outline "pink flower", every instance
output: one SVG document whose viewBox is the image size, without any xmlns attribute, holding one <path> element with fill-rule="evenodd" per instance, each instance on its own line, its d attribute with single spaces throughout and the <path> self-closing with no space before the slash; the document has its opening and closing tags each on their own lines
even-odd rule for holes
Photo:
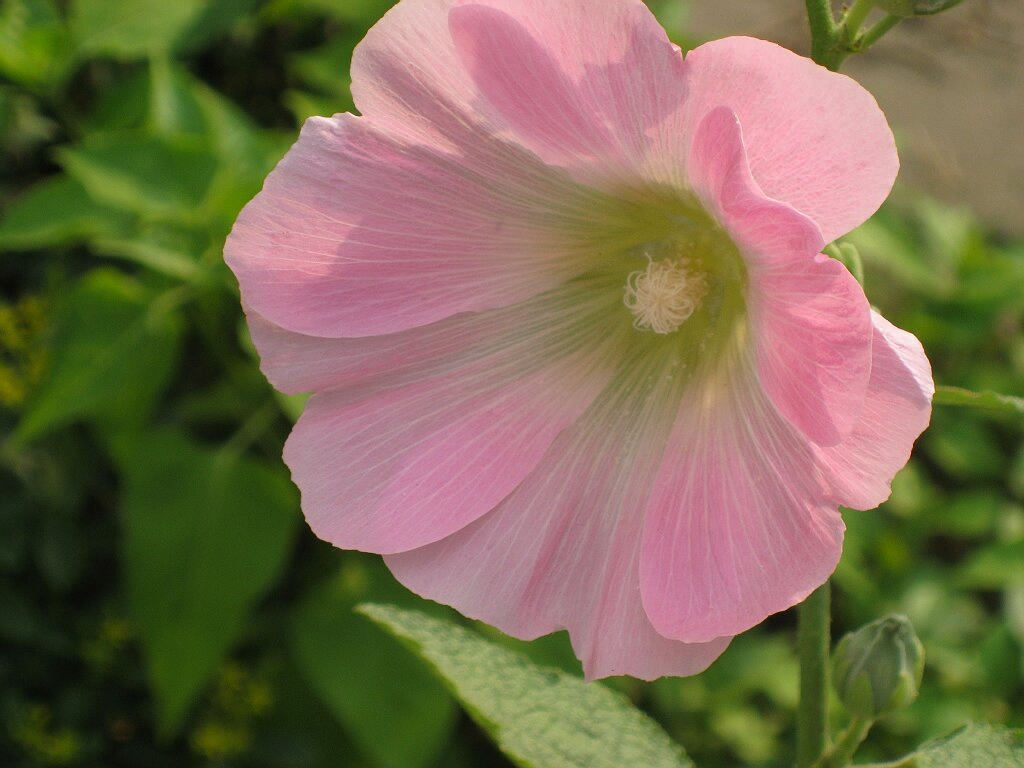
<svg viewBox="0 0 1024 768">
<path fill-rule="evenodd" d="M 588 677 L 684 675 L 704 670 L 736 634 L 807 597 L 837 566 L 844 528 L 838 505 L 864 509 L 880 504 L 930 416 L 932 376 L 919 342 L 872 311 L 860 287 L 841 264 L 819 254 L 825 244 L 871 216 L 890 189 L 899 166 L 891 133 L 873 98 L 853 81 L 767 42 L 739 37 L 709 43 L 682 57 L 640 0 L 403 0 L 366 36 L 353 58 L 353 93 L 362 114 L 315 118 L 241 215 L 226 245 L 266 376 L 283 392 L 315 392 L 284 449 L 308 520 L 317 535 L 339 547 L 382 553 L 394 574 L 411 589 L 525 639 L 567 628 Z"/>
</svg>

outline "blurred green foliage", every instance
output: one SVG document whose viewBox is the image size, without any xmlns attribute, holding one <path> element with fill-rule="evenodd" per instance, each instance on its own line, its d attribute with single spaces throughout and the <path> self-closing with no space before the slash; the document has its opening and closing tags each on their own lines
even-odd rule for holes
<svg viewBox="0 0 1024 768">
<path fill-rule="evenodd" d="M 0 451 L 0 764 L 7 766 L 320 766 L 469 768 L 507 764 L 409 650 L 351 608 L 368 599 L 439 612 L 402 590 L 375 558 L 332 550 L 305 529 L 279 453 L 301 400 L 280 397 L 264 382 L 245 334 L 235 285 L 220 256 L 231 223 L 310 115 L 350 110 L 348 64 L 353 46 L 390 3 L 384 0 L 1 0 L 0 22 L 0 430 L 6 435 Z M 850 532 L 835 583 L 836 635 L 892 611 L 910 616 L 928 652 L 924 683 L 914 706 L 883 721 L 865 744 L 867 758 L 890 758 L 973 719 L 1024 725 L 1024 449 L 1020 417 L 941 407 L 889 502 L 879 512 L 846 514 Z M 1024 245 L 993 237 L 969 214 L 905 194 L 849 238 L 864 258 L 868 295 L 890 318 L 921 337 L 942 383 L 1024 396 Z M 791 615 L 781 615 L 739 638 L 708 672 L 695 678 L 610 682 L 655 717 L 701 766 L 789 763 L 797 682 Z M 576 675 L 580 671 L 563 635 L 523 644 L 478 626 L 484 636 Z M 657 8 L 679 39 L 682 5 L 667 2 Z"/>
</svg>

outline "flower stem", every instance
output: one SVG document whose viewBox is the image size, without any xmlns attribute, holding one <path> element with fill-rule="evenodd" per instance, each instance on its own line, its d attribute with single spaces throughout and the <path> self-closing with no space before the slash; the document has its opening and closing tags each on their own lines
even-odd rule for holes
<svg viewBox="0 0 1024 768">
<path fill-rule="evenodd" d="M 273 423 L 279 414 L 279 408 L 274 400 L 270 399 L 262 406 L 253 412 L 243 424 L 222 445 L 220 449 L 220 456 L 229 460 L 233 461 L 240 457 Z"/>
<path fill-rule="evenodd" d="M 800 669 L 800 696 L 797 715 L 797 768 L 810 768 L 821 760 L 827 747 L 827 733 L 830 630 L 830 585 L 827 581 L 798 607 L 798 649 Z"/>
<path fill-rule="evenodd" d="M 885 17 L 870 27 L 866 31 L 859 40 L 860 51 L 866 50 L 885 34 L 899 23 L 902 19 L 898 16 L 889 14 Z"/>
<path fill-rule="evenodd" d="M 812 43 L 811 59 L 824 66 L 829 66 L 826 62 L 830 55 L 830 50 L 833 45 L 836 31 L 836 25 L 831 8 L 830 0 L 806 0 L 806 8 L 811 31 Z"/>
<path fill-rule="evenodd" d="M 873 720 L 865 718 L 859 718 L 855 717 L 840 739 L 824 764 L 829 768 L 845 768 L 851 764 L 856 751 L 868 734 L 873 724 Z"/>
<path fill-rule="evenodd" d="M 812 38 L 811 57 L 817 63 L 835 72 L 849 55 L 865 50 L 902 20 L 896 15 L 888 15 L 870 27 L 862 34 L 861 29 L 875 5 L 873 0 L 855 0 L 838 22 L 833 15 L 830 0 L 805 0 Z"/>
<path fill-rule="evenodd" d="M 844 15 L 841 23 L 844 28 L 848 39 L 853 40 L 857 38 L 861 27 L 867 18 L 874 6 L 874 0 L 856 0 Z"/>
</svg>

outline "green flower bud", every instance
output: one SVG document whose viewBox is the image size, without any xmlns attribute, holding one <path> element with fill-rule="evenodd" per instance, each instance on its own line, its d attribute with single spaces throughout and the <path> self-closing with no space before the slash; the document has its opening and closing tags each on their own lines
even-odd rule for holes
<svg viewBox="0 0 1024 768">
<path fill-rule="evenodd" d="M 834 656 L 833 682 L 839 697 L 852 716 L 873 720 L 884 714 L 908 706 L 917 696 L 923 675 L 924 650 L 909 620 L 903 615 L 892 615 L 875 621 L 843 637 L 836 649 Z"/>
<path fill-rule="evenodd" d="M 858 250 L 852 243 L 846 242 L 835 242 L 828 245 L 824 248 L 823 253 L 843 263 L 858 282 L 862 285 L 864 284 L 864 274 L 862 261 Z"/>
<path fill-rule="evenodd" d="M 880 9 L 890 14 L 902 17 L 906 17 L 935 14 L 946 10 L 962 2 L 962 0 L 875 0 L 875 5 Z"/>
</svg>

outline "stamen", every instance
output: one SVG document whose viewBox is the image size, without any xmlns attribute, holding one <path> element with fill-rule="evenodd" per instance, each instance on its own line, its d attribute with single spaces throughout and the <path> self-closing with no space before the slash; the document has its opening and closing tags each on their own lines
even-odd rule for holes
<svg viewBox="0 0 1024 768">
<path fill-rule="evenodd" d="M 703 276 L 689 271 L 686 259 L 668 259 L 654 262 L 648 255 L 647 269 L 632 272 L 628 277 L 625 288 L 624 304 L 634 315 L 633 327 L 639 330 L 650 330 L 658 334 L 667 334 L 675 331 L 692 315 L 707 292 L 707 283 Z"/>
</svg>

